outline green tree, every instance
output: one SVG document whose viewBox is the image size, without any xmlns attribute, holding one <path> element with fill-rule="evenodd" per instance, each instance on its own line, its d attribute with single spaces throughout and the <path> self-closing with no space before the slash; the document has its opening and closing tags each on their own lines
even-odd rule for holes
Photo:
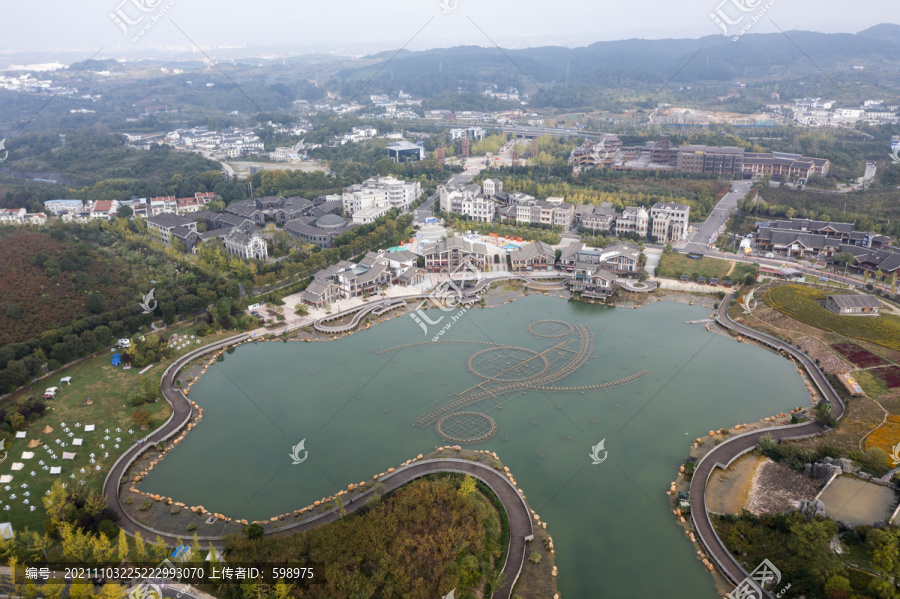
<svg viewBox="0 0 900 599">
<path fill-rule="evenodd" d="M 476 491 L 476 482 L 474 478 L 467 474 L 461 484 L 458 492 L 460 496 L 467 497 Z"/>
<path fill-rule="evenodd" d="M 52 577 L 42 584 L 41 589 L 41 593 L 45 599 L 60 599 L 61 596 L 66 587 L 65 579 Z"/>
<path fill-rule="evenodd" d="M 103 298 L 98 294 L 94 293 L 89 296 L 85 302 L 85 308 L 89 313 L 94 314 L 99 314 L 103 312 L 104 308 Z"/>
<path fill-rule="evenodd" d="M 243 529 L 243 532 L 248 539 L 260 539 L 264 536 L 265 532 L 262 526 L 256 523 L 254 523 L 247 526 Z"/>
<path fill-rule="evenodd" d="M 896 536 L 890 532 L 879 529 L 871 529 L 866 536 L 866 544 L 872 552 L 873 556 L 873 563 L 881 569 L 885 574 L 893 572 L 897 565 L 899 555 L 898 552 L 898 544 Z"/>
<path fill-rule="evenodd" d="M 128 537 L 124 530 L 120 528 L 118 536 L 118 545 L 117 549 L 118 553 L 118 559 L 122 562 L 127 562 L 129 558 L 129 548 Z"/>
<path fill-rule="evenodd" d="M 843 571 L 843 567 L 830 549 L 830 541 L 837 533 L 838 529 L 836 523 L 830 520 L 819 520 L 807 521 L 797 518 L 790 526 L 790 536 L 788 542 L 788 548 L 794 557 L 796 563 L 804 565 L 816 584 L 824 586 L 825 582 L 832 576 L 839 574 Z"/>
<path fill-rule="evenodd" d="M 166 542 L 161 536 L 157 535 L 155 542 L 153 544 L 151 549 L 154 559 L 160 561 L 161 561 L 169 556 L 168 546 Z"/>
<path fill-rule="evenodd" d="M 119 218 L 127 220 L 131 218 L 134 214 L 134 213 L 131 207 L 123 205 L 118 207 L 116 214 L 117 218 Z"/>
<path fill-rule="evenodd" d="M 135 556 L 137 562 L 142 562 L 146 560 L 147 556 L 147 551 L 145 543 L 143 539 L 139 530 L 135 531 L 134 540 Z"/>
</svg>

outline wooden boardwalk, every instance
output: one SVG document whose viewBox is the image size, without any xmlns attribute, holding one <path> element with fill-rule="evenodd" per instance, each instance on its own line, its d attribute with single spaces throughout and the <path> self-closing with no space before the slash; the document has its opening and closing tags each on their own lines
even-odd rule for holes
<svg viewBox="0 0 900 599">
<path fill-rule="evenodd" d="M 418 478 L 441 472 L 452 472 L 471 475 L 485 483 L 499 498 L 507 514 L 510 526 L 510 536 L 506 561 L 502 570 L 506 578 L 503 587 L 491 596 L 498 599 L 510 599 L 524 563 L 527 544 L 533 537 L 533 526 L 530 511 L 523 497 L 503 474 L 484 464 L 457 458 L 440 458 L 414 462 L 378 479 L 390 492 Z M 157 443 L 178 434 L 192 417 L 193 407 L 188 399 L 173 383 L 179 371 L 192 360 L 246 339 L 248 335 L 239 335 L 195 350 L 176 360 L 166 371 L 162 379 L 161 390 L 166 400 L 173 408 L 173 414 L 163 426 L 149 434 L 142 446 L 133 446 L 117 460 L 104 481 L 103 490 L 109 507 L 119 516 L 117 525 L 130 536 L 139 531 L 146 539 L 154 539 L 158 534 L 169 546 L 175 546 L 183 534 L 158 530 L 135 520 L 125 510 L 120 501 L 119 490 L 127 470 L 133 462 Z M 268 534 L 292 534 L 337 521 L 341 516 L 336 508 L 313 518 L 290 524 Z M 363 507 L 373 491 L 368 491 L 345 505 L 345 513 L 352 513 Z M 223 536 L 199 536 L 198 540 L 222 549 Z"/>
<path fill-rule="evenodd" d="M 768 428 L 735 436 L 710 450 L 697 464 L 690 483 L 691 510 L 691 522 L 700 542 L 705 548 L 711 559 L 727 579 L 736 585 L 750 575 L 731 554 L 716 533 L 707 510 L 705 493 L 707 485 L 716 468 L 727 468 L 735 459 L 753 450 L 762 436 L 769 435 L 775 440 L 795 439 L 820 435 L 829 430 L 825 425 L 815 421 L 799 424 Z M 733 321 L 727 313 L 733 294 L 729 293 L 720 303 L 716 316 L 716 322 L 725 328 L 737 331 L 746 337 L 780 352 L 787 352 L 805 367 L 807 373 L 826 401 L 830 402 L 832 415 L 839 420 L 844 414 L 845 408 L 839 396 L 816 365 L 814 360 L 797 348 L 771 336 Z M 766 597 L 774 599 L 772 594 L 764 590 Z"/>
</svg>

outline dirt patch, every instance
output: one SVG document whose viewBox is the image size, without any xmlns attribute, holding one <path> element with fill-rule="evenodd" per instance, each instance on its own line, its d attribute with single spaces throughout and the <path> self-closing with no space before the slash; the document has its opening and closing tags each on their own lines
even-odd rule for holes
<svg viewBox="0 0 900 599">
<path fill-rule="evenodd" d="M 746 509 L 755 515 L 768 514 L 782 514 L 793 508 L 799 507 L 800 501 L 814 499 L 821 486 L 819 482 L 797 473 L 786 466 L 767 459 L 758 468 L 751 484 L 750 496 Z"/>
<path fill-rule="evenodd" d="M 734 270 L 736 265 L 736 261 L 730 261 L 730 267 L 725 276 L 730 276 Z"/>
<path fill-rule="evenodd" d="M 716 470 L 714 475 L 710 479 L 706 491 L 706 503 L 709 511 L 719 514 L 739 514 L 749 501 L 753 483 L 758 467 L 765 462 L 767 458 L 751 453 L 738 459 L 726 470 Z"/>
</svg>

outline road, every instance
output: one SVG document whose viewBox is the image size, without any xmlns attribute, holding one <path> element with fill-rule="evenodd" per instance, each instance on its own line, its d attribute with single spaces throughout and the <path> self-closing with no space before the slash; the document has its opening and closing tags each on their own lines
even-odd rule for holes
<svg viewBox="0 0 900 599">
<path fill-rule="evenodd" d="M 691 521 L 701 543 L 720 570 L 732 583 L 737 584 L 744 580 L 749 574 L 735 559 L 715 532 L 705 502 L 705 493 L 708 482 L 717 468 L 726 468 L 738 457 L 753 450 L 762 435 L 769 435 L 775 440 L 792 439 L 813 436 L 826 432 L 829 428 L 816 421 L 806 423 L 769 428 L 734 436 L 715 447 L 700 460 L 692 476 L 690 484 L 691 510 Z M 831 407 L 831 414 L 837 419 L 843 417 L 845 408 L 841 400 L 812 359 L 797 348 L 774 337 L 735 322 L 726 314 L 734 294 L 728 294 L 720 303 L 715 320 L 720 326 L 740 332 L 743 336 L 757 341 L 777 351 L 785 351 L 792 355 L 799 364 L 804 364 L 807 374 Z M 772 594 L 766 591 L 765 596 L 771 598 Z"/>
<path fill-rule="evenodd" d="M 686 251 L 701 253 L 708 248 L 708 243 L 713 234 L 717 232 L 724 226 L 731 214 L 737 207 L 737 202 L 748 194 L 752 185 L 751 181 L 733 181 L 731 191 L 725 194 L 705 221 L 689 240 L 685 247 Z"/>
</svg>

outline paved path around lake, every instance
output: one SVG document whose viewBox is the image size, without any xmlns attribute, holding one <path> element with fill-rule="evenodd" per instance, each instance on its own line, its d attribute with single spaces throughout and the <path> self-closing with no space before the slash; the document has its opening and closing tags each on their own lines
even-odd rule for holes
<svg viewBox="0 0 900 599">
<path fill-rule="evenodd" d="M 523 498 L 512 484 L 501 472 L 478 462 L 456 458 L 442 458 L 416 461 L 380 478 L 388 493 L 418 478 L 443 472 L 451 472 L 471 475 L 486 484 L 499 498 L 508 516 L 510 529 L 510 539 L 503 571 L 506 577 L 503 587 L 491 596 L 500 599 L 510 599 L 514 585 L 520 574 L 525 559 L 526 541 L 533 539 L 533 526 L 530 512 Z M 188 353 L 175 361 L 164 373 L 160 390 L 173 409 L 173 413 L 164 425 L 146 436 L 143 446 L 133 446 L 116 461 L 105 480 L 103 488 L 109 506 L 119 516 L 118 525 L 132 537 L 138 530 L 151 542 L 157 534 L 171 546 L 177 545 L 177 536 L 157 530 L 136 521 L 126 511 L 120 502 L 119 493 L 120 482 L 133 462 L 153 446 L 178 434 L 189 421 L 195 410 L 189 400 L 174 383 L 177 373 L 192 360 L 249 338 L 245 333 L 211 344 Z M 285 526 L 268 534 L 293 534 L 338 520 L 341 516 L 335 509 L 312 518 Z M 345 513 L 351 513 L 362 507 L 373 491 L 367 491 L 345 504 Z M 222 546 L 222 536 L 198 537 L 201 542 L 209 542 L 218 547 Z"/>
<path fill-rule="evenodd" d="M 761 437 L 767 434 L 775 440 L 797 439 L 819 435 L 829 430 L 824 424 L 815 421 L 804 423 L 763 429 L 735 436 L 715 447 L 700 460 L 696 467 L 690 483 L 691 513 L 691 522 L 701 544 L 726 578 L 734 584 L 738 584 L 750 575 L 735 559 L 716 533 L 707 510 L 705 494 L 707 485 L 716 468 L 727 468 L 735 459 L 753 450 Z M 795 347 L 771 336 L 733 321 L 727 313 L 734 294 L 730 293 L 720 302 L 715 321 L 725 328 L 737 331 L 743 336 L 758 342 L 777 351 L 786 351 L 805 367 L 807 373 L 826 401 L 831 402 L 831 414 L 838 419 L 844 415 L 845 408 L 840 398 L 811 358 Z M 771 593 L 765 591 L 767 597 L 773 598 Z"/>
</svg>

